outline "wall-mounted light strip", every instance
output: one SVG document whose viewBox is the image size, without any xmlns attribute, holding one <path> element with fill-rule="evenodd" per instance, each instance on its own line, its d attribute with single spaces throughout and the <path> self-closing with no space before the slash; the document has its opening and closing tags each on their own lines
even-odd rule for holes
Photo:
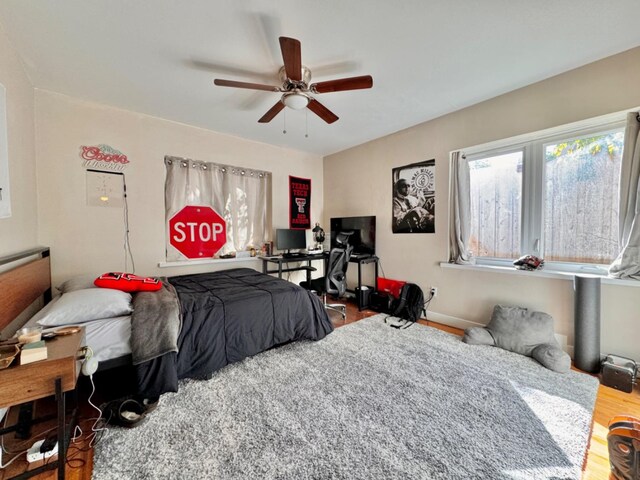
<svg viewBox="0 0 640 480">
<path fill-rule="evenodd" d="M 123 207 L 124 217 L 124 250 L 125 256 L 124 271 L 129 272 L 128 264 L 129 258 L 131 261 L 131 273 L 135 273 L 135 264 L 129 241 L 129 225 L 126 180 L 123 172 L 106 171 L 91 169 L 87 169 L 87 205 L 91 206 L 112 207 Z M 121 180 L 116 177 L 121 177 Z"/>
<path fill-rule="evenodd" d="M 124 174 L 121 172 L 115 172 L 86 169 L 86 182 L 87 206 L 112 207 L 122 207 L 124 202 L 125 189 L 124 184 Z"/>
</svg>

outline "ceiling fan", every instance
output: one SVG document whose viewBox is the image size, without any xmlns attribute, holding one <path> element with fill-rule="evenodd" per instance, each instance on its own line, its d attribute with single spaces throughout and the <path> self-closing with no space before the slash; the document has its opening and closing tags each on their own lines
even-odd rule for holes
<svg viewBox="0 0 640 480">
<path fill-rule="evenodd" d="M 286 106 L 296 110 L 307 108 L 329 124 L 334 122 L 340 118 L 310 95 L 341 91 L 372 88 L 374 79 L 369 75 L 332 80 L 310 84 L 311 76 L 311 70 L 301 63 L 301 45 L 299 40 L 286 37 L 279 38 L 284 64 L 278 73 L 282 82 L 282 86 L 277 86 L 220 79 L 215 79 L 214 84 L 220 86 L 277 92 L 282 93 L 282 98 L 257 121 L 261 123 L 268 123 Z"/>
</svg>

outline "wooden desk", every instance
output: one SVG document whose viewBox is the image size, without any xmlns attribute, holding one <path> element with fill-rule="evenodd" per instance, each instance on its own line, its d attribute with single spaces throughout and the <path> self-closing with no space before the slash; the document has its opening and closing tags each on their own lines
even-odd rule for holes
<svg viewBox="0 0 640 480">
<path fill-rule="evenodd" d="M 24 365 L 19 365 L 19 358 L 14 359 L 14 364 L 6 369 L 0 371 L 0 407 L 10 407 L 50 396 L 55 395 L 57 404 L 57 414 L 58 460 L 50 462 L 36 469 L 28 471 L 16 478 L 28 478 L 44 471 L 58 468 L 58 479 L 64 479 L 66 455 L 70 436 L 67 432 L 65 397 L 64 393 L 75 390 L 80 369 L 79 352 L 84 343 L 84 328 L 78 333 L 65 336 L 60 336 L 46 342 L 48 359 Z M 17 430 L 18 424 L 0 429 L 0 436 Z M 41 419 L 33 419 L 31 423 L 38 423 Z"/>
<path fill-rule="evenodd" d="M 327 268 L 326 261 L 328 261 L 328 253 L 318 253 L 316 254 L 306 254 L 301 256 L 286 258 L 281 256 L 259 257 L 263 263 L 263 273 L 269 274 L 274 273 L 278 273 L 279 278 L 282 278 L 282 273 L 286 272 L 306 270 L 307 282 L 311 281 L 311 272 L 317 269 L 311 266 L 312 260 L 323 260 L 325 263 L 325 275 Z M 361 256 L 352 256 L 348 262 L 358 264 L 358 281 L 356 290 L 347 290 L 350 292 L 355 293 L 362 288 L 362 278 L 361 271 L 362 265 L 374 263 L 374 283 L 378 276 L 379 257 L 375 255 L 365 255 Z M 283 269 L 283 264 L 287 265 L 294 262 L 305 262 L 306 260 L 307 264 L 290 268 L 288 266 Z M 278 265 L 278 269 L 268 270 L 268 263 L 273 263 Z M 359 311 L 361 311 L 369 306 L 360 304 L 359 298 L 357 298 Z"/>
</svg>

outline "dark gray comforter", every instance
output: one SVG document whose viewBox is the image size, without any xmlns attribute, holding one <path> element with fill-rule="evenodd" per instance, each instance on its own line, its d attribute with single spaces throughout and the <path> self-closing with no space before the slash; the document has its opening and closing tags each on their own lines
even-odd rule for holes
<svg viewBox="0 0 640 480">
<path fill-rule="evenodd" d="M 333 327 L 318 297 L 295 284 L 248 269 L 232 269 L 210 273 L 172 277 L 168 280 L 175 290 L 180 304 L 181 326 L 177 341 L 178 353 L 171 352 L 135 366 L 139 393 L 148 397 L 154 397 L 169 391 L 177 391 L 178 378 L 209 378 L 212 373 L 230 363 L 238 361 L 277 345 L 303 339 L 320 340 L 332 331 Z"/>
</svg>

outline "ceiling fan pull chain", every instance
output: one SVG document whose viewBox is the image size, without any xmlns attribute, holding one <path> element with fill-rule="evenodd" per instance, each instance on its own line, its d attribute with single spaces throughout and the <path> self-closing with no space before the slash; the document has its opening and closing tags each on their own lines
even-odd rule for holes
<svg viewBox="0 0 640 480">
<path fill-rule="evenodd" d="M 285 134 L 287 133 L 286 128 L 286 109 L 283 113 L 283 134 Z"/>
<path fill-rule="evenodd" d="M 308 138 L 308 109 L 305 109 L 305 138 Z"/>
</svg>

